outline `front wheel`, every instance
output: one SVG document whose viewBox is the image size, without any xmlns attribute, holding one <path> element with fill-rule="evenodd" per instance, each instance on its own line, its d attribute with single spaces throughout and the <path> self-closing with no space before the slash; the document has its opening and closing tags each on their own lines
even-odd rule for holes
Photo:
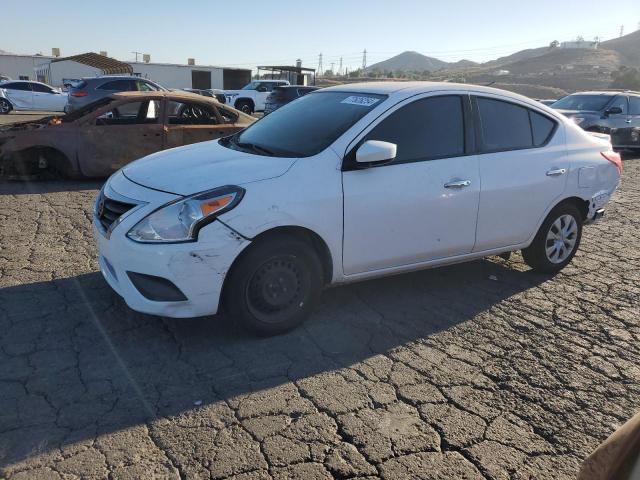
<svg viewBox="0 0 640 480">
<path fill-rule="evenodd" d="M 522 251 L 523 259 L 533 270 L 546 273 L 555 273 L 560 271 L 571 261 L 579 246 L 582 233 L 582 216 L 577 207 L 571 204 L 563 204 L 553 209 L 542 224 L 531 245 Z"/>
<path fill-rule="evenodd" d="M 7 114 L 11 112 L 13 108 L 12 104 L 7 100 L 3 98 L 0 98 L 0 114 Z"/>
<path fill-rule="evenodd" d="M 255 333 L 266 336 L 282 333 L 292 329 L 302 323 L 309 315 L 319 299 L 323 283 L 323 276 L 321 264 L 314 250 L 308 243 L 293 237 L 283 235 L 259 241 L 248 249 L 233 267 L 225 284 L 224 297 L 224 306 L 230 316 Z"/>
</svg>

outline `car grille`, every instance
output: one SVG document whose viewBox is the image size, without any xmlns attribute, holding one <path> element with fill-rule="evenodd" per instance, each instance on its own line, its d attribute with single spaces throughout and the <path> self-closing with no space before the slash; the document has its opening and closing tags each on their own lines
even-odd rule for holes
<svg viewBox="0 0 640 480">
<path fill-rule="evenodd" d="M 96 218 L 107 232 L 115 221 L 125 213 L 137 205 L 129 203 L 127 203 L 114 200 L 107 197 L 101 191 L 97 204 Z"/>
</svg>

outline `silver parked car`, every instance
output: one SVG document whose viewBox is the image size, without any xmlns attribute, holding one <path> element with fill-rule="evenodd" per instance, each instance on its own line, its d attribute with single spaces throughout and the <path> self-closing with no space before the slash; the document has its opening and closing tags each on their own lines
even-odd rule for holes
<svg viewBox="0 0 640 480">
<path fill-rule="evenodd" d="M 150 80 L 134 76 L 102 76 L 96 77 L 84 78 L 69 85 L 69 97 L 65 112 L 69 113 L 110 95 L 117 92 L 132 91 L 140 91 L 144 92 L 155 91 L 167 91 L 167 89 Z"/>
</svg>

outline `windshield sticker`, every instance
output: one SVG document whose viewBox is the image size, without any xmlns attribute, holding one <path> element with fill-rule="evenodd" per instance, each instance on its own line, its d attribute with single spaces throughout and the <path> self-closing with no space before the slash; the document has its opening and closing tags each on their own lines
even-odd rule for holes
<svg viewBox="0 0 640 480">
<path fill-rule="evenodd" d="M 341 101 L 341 103 L 345 104 L 358 105 L 368 107 L 372 106 L 380 100 L 379 98 L 363 96 L 350 96 Z"/>
</svg>

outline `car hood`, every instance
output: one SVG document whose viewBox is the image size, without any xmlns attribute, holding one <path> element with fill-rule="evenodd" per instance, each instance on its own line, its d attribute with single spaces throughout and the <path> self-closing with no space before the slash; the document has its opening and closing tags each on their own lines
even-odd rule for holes
<svg viewBox="0 0 640 480">
<path fill-rule="evenodd" d="M 282 176 L 295 162 L 296 158 L 271 157 L 251 154 L 223 147 L 215 140 L 158 152 L 131 163 L 123 168 L 124 175 L 132 181 L 148 188 L 184 196 L 227 185 L 239 185 Z"/>
</svg>

